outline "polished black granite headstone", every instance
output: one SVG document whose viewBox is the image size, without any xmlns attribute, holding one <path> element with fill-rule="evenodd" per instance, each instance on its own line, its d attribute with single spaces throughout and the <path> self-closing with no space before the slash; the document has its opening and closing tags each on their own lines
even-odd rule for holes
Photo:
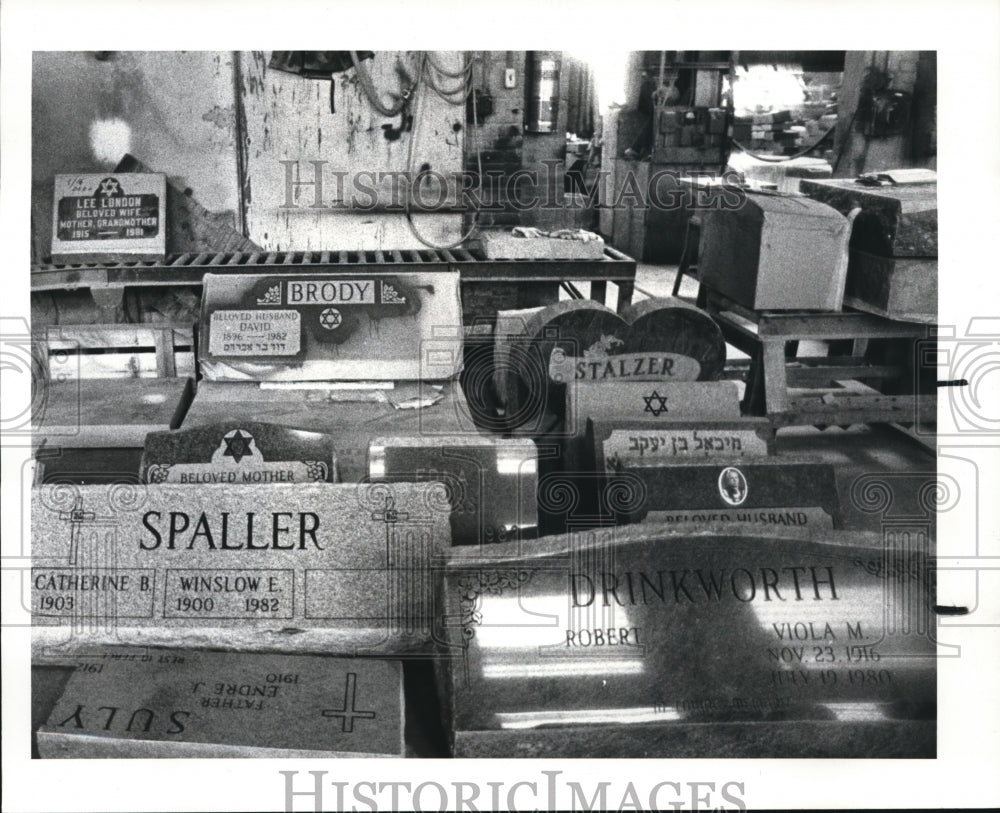
<svg viewBox="0 0 1000 813">
<path fill-rule="evenodd" d="M 622 467 L 609 479 L 603 497 L 620 521 L 633 522 L 652 521 L 677 524 L 685 528 L 695 528 L 710 523 L 743 523 L 768 527 L 811 529 L 839 527 L 841 516 L 840 500 L 831 464 L 782 457 L 776 458 L 694 459 L 682 465 L 652 465 L 632 462 Z"/>
<path fill-rule="evenodd" d="M 372 481 L 405 482 L 438 482 L 444 485 L 451 508 L 450 518 L 453 545 L 478 545 L 535 537 L 537 528 L 537 449 L 530 439 L 507 439 L 471 433 L 467 435 L 387 437 L 373 438 L 369 453 L 369 475 Z"/>
<path fill-rule="evenodd" d="M 888 546 L 880 535 L 836 532 L 810 536 L 743 531 L 681 534 L 662 524 L 602 529 L 490 548 L 488 556 L 453 549 L 440 594 L 438 639 L 444 642 L 439 681 L 446 726 L 455 756 L 516 757 L 935 757 L 936 748 L 936 684 L 932 573 L 926 551 Z"/>
</svg>

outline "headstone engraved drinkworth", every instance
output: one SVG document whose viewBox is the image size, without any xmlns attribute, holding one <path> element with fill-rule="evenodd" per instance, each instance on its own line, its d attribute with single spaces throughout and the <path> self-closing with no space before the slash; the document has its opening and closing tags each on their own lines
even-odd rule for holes
<svg viewBox="0 0 1000 813">
<path fill-rule="evenodd" d="M 449 507 L 442 484 L 331 485 L 319 483 L 210 487 L 186 485 L 38 487 L 32 493 L 32 566 L 30 591 L 35 652 L 56 655 L 98 643 L 121 643 L 285 652 L 389 652 L 421 649 L 428 644 L 432 560 L 450 547 Z"/>
<path fill-rule="evenodd" d="M 403 756 L 402 668 L 399 661 L 324 657 L 207 652 L 145 648 L 101 648 L 87 654 L 69 680 L 62 695 L 38 733 L 39 753 L 45 758 L 320 757 Z"/>
<path fill-rule="evenodd" d="M 441 597 L 441 637 L 448 642 L 451 658 L 441 663 L 440 688 L 447 729 L 456 756 L 497 757 L 904 757 L 933 758 L 936 751 L 936 649 L 925 630 L 934 608 L 933 580 L 927 557 L 914 552 L 899 571 L 878 566 L 895 555 L 876 535 L 833 532 L 815 536 L 773 536 L 753 531 L 678 533 L 665 525 L 594 530 L 489 549 L 489 555 L 470 556 L 456 548 L 447 566 Z M 893 607 L 899 581 L 906 580 L 908 601 Z"/>
</svg>

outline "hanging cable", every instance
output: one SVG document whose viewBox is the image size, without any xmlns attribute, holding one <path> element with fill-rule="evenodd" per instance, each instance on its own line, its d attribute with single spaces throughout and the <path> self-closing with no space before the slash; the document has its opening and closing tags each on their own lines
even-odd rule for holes
<svg viewBox="0 0 1000 813">
<path fill-rule="evenodd" d="M 478 230 L 479 210 L 475 211 L 471 228 L 456 241 L 446 244 L 437 244 L 424 237 L 419 231 L 413 218 L 411 209 L 412 191 L 412 187 L 406 198 L 405 216 L 408 227 L 415 238 L 424 245 L 434 250 L 447 250 L 461 246 Z M 413 127 L 411 131 L 408 146 L 406 168 L 407 177 L 412 177 L 413 165 L 414 145 L 419 122 L 419 118 L 415 108 Z M 477 161 L 477 169 L 481 189 L 483 180 L 482 159 L 478 135 L 478 129 L 473 135 Z M 473 122 L 479 121 L 476 109 L 476 97 L 470 85 L 466 92 L 471 94 L 473 115 Z M 474 58 L 469 61 L 470 66 L 476 62 Z M 419 179 L 415 178 L 413 183 L 414 187 Z"/>
<path fill-rule="evenodd" d="M 440 66 L 430 52 L 425 52 L 428 63 L 439 73 L 444 76 L 450 78 L 458 78 L 462 77 L 468 79 L 471 75 L 475 60 L 470 60 L 467 65 L 455 72 L 450 71 Z"/>
<path fill-rule="evenodd" d="M 475 57 L 469 61 L 467 67 L 455 74 L 444 71 L 435 63 L 431 55 L 427 52 L 425 64 L 425 81 L 439 96 L 449 103 L 457 106 L 465 103 L 473 84 L 473 73 L 472 69 L 476 61 Z M 450 88 L 446 88 L 439 85 L 432 71 L 454 78 L 461 77 L 463 80 L 460 85 Z"/>
<path fill-rule="evenodd" d="M 408 89 L 404 89 L 397 103 L 391 106 L 386 105 L 380 100 L 380 95 L 375 87 L 370 74 L 359 58 L 357 51 L 351 51 L 350 55 L 361 87 L 370 104 L 379 112 L 388 117 L 393 117 L 399 114 L 407 104 L 410 98 L 415 92 L 420 80 L 421 71 L 418 70 L 413 86 Z"/>
<path fill-rule="evenodd" d="M 829 136 L 833 133 L 836 128 L 836 123 L 830 127 L 812 144 L 789 156 L 768 156 L 756 153 L 743 145 L 735 139 L 731 139 L 732 144 L 740 150 L 755 159 L 770 163 L 779 163 L 786 162 L 805 155 L 817 147 Z"/>
</svg>

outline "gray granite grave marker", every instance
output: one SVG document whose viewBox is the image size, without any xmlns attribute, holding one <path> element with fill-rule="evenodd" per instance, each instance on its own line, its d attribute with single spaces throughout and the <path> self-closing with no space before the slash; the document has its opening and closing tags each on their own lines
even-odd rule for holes
<svg viewBox="0 0 1000 813">
<path fill-rule="evenodd" d="M 283 652 L 391 652 L 424 648 L 429 641 L 430 562 L 450 548 L 449 511 L 445 488 L 439 483 L 334 485 L 321 484 L 205 487 L 186 485 L 39 486 L 32 492 L 32 543 L 31 602 L 34 652 L 52 658 L 96 644 L 134 644 Z"/>
<path fill-rule="evenodd" d="M 399 661 L 385 660 L 123 648 L 108 648 L 89 653 L 74 673 L 37 737 L 42 758 L 315 757 L 403 756 L 403 714 L 402 669 Z"/>
</svg>

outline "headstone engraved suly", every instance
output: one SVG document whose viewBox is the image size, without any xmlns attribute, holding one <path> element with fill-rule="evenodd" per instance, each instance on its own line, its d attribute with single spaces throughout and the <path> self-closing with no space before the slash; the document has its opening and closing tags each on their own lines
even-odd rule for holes
<svg viewBox="0 0 1000 813">
<path fill-rule="evenodd" d="M 38 733 L 39 754 L 44 758 L 324 757 L 403 756 L 403 706 L 401 662 L 393 660 L 287 655 L 209 652 L 172 649 L 109 647 L 87 653 L 71 676 L 62 695 Z"/>
<path fill-rule="evenodd" d="M 591 300 L 570 300 L 551 305 L 527 316 L 523 335 L 506 350 L 509 363 L 519 368 L 516 382 L 504 398 L 509 412 L 522 416 L 522 426 L 543 423 L 546 415 L 562 416 L 567 390 L 579 384 L 594 383 L 613 386 L 634 382 L 712 381 L 720 376 L 725 360 L 725 343 L 720 329 L 708 314 L 678 299 L 652 298 L 626 308 L 621 315 Z"/>
<path fill-rule="evenodd" d="M 448 380 L 461 370 L 462 327 L 458 272 L 414 272 L 394 274 L 361 270 L 356 273 L 335 272 L 272 275 L 205 275 L 199 360 L 204 378 L 215 381 L 406 380 Z"/>
<path fill-rule="evenodd" d="M 905 757 L 934 758 L 936 749 L 936 690 L 933 580 L 928 559 L 916 552 L 898 569 L 881 565 L 900 554 L 875 535 L 831 531 L 819 536 L 772 536 L 754 531 L 679 533 L 664 525 L 600 529 L 494 548 L 473 557 L 456 548 L 445 572 L 439 618 L 451 657 L 441 663 L 439 686 L 446 724 L 454 755 L 478 757 Z"/>
<path fill-rule="evenodd" d="M 606 485 L 607 501 L 621 521 L 674 524 L 683 529 L 695 529 L 710 524 L 740 523 L 768 528 L 828 529 L 840 526 L 842 512 L 833 468 L 830 464 L 788 457 L 754 458 L 708 458 L 691 459 L 682 465 L 658 465 L 634 460 L 616 470 Z"/>
<path fill-rule="evenodd" d="M 430 562 L 450 548 L 449 506 L 443 485 L 436 483 L 230 485 L 218 488 L 165 483 L 157 485 L 39 486 L 32 493 L 32 563 L 30 595 L 35 653 L 54 658 L 97 644 L 134 644 L 283 652 L 364 653 L 418 650 L 429 645 Z"/>
<path fill-rule="evenodd" d="M 170 483 L 212 485 L 337 482 L 336 452 L 332 436 L 292 429 L 267 423 L 230 421 L 221 424 L 191 428 L 170 432 L 158 432 L 147 435 L 140 470 L 140 481 L 146 483 Z"/>
<path fill-rule="evenodd" d="M 110 174 L 76 174 L 55 176 L 52 244 L 52 260 L 56 263 L 77 263 L 121 259 L 163 259 L 166 251 L 166 179 L 164 175 L 153 173 L 114 173 Z"/>
<path fill-rule="evenodd" d="M 445 487 L 451 507 L 451 536 L 453 545 L 476 545 L 534 537 L 537 529 L 537 448 L 529 439 L 506 439 L 482 435 L 433 436 L 383 437 L 373 439 L 369 451 L 369 477 L 374 482 L 441 482 Z"/>
</svg>

